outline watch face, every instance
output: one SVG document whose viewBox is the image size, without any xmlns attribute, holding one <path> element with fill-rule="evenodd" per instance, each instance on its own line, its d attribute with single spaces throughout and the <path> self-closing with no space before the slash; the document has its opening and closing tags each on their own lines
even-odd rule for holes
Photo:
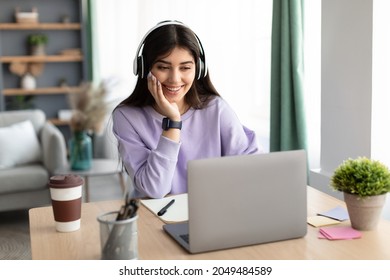
<svg viewBox="0 0 390 280">
<path fill-rule="evenodd" d="M 169 129 L 168 125 L 169 119 L 168 118 L 164 118 L 162 123 L 162 127 L 164 130 L 168 130 Z"/>
</svg>

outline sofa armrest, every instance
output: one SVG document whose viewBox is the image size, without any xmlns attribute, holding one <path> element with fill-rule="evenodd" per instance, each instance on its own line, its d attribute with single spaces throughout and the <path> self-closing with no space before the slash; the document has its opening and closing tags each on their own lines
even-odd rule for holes
<svg viewBox="0 0 390 280">
<path fill-rule="evenodd" d="M 67 150 L 64 136 L 59 129 L 50 122 L 46 122 L 43 127 L 41 133 L 41 139 L 43 155 L 43 162 L 45 167 L 47 168 L 51 175 L 54 174 L 55 170 L 66 167 L 67 161 Z"/>
</svg>

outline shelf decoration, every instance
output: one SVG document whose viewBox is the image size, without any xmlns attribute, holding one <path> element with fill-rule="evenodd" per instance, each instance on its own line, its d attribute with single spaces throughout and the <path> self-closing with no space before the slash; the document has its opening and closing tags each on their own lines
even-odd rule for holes
<svg viewBox="0 0 390 280">
<path fill-rule="evenodd" d="M 30 63 L 14 62 L 12 63 L 11 63 L 9 68 L 10 72 L 20 77 L 21 77 L 21 88 L 24 89 L 31 90 L 36 88 L 36 80 L 35 78 L 39 76 L 43 72 L 44 64 L 42 63 Z"/>
<path fill-rule="evenodd" d="M 75 131 L 72 136 L 69 140 L 70 160 L 70 165 L 72 170 L 89 170 L 92 165 L 92 157 L 93 152 L 92 143 L 92 138 L 88 135 L 86 131 Z"/>
<path fill-rule="evenodd" d="M 108 108 L 108 104 L 106 101 L 106 89 L 103 83 L 96 88 L 92 83 L 86 83 L 82 85 L 81 90 L 78 94 L 70 95 L 70 104 L 73 111 L 70 121 L 70 126 L 73 134 L 71 139 L 69 141 L 71 168 L 75 170 L 85 170 L 91 168 L 92 156 L 92 141 L 90 135 L 101 132 L 102 130 L 103 122 L 106 116 Z"/>
<path fill-rule="evenodd" d="M 39 15 L 36 7 L 32 8 L 32 11 L 30 12 L 20 12 L 20 10 L 18 6 L 16 9 L 15 7 L 15 19 L 17 23 L 24 24 L 31 24 L 38 23 L 38 21 Z"/>
<path fill-rule="evenodd" d="M 64 14 L 63 16 L 62 14 L 61 21 L 61 22 L 66 24 L 70 23 L 70 16 L 66 14 Z"/>
<path fill-rule="evenodd" d="M 42 55 L 42 56 L 46 54 L 45 51 L 46 44 L 48 43 L 48 36 L 42 33 L 37 33 L 35 34 L 30 34 L 27 38 L 27 43 L 30 49 L 29 50 L 31 55 Z"/>
<path fill-rule="evenodd" d="M 27 72 L 21 79 L 21 88 L 28 90 L 32 90 L 36 88 L 36 81 L 35 77 L 31 74 Z"/>
<path fill-rule="evenodd" d="M 60 55 L 75 56 L 81 56 L 82 54 L 81 49 L 79 48 L 73 48 L 71 49 L 65 49 L 60 51 Z"/>
<path fill-rule="evenodd" d="M 105 84 L 103 82 L 98 86 L 96 86 L 91 83 L 83 83 L 80 88 L 79 92 L 75 94 L 69 95 L 70 106 L 74 113 L 73 113 L 70 124 L 72 131 L 87 131 L 90 133 L 100 133 L 102 129 L 102 125 L 107 113 L 108 108 L 108 104 L 106 98 L 107 93 Z"/>
</svg>

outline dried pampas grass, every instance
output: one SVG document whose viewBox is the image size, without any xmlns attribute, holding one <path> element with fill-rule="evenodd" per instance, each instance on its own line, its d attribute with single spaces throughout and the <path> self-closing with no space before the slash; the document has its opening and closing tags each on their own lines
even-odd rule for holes
<svg viewBox="0 0 390 280">
<path fill-rule="evenodd" d="M 108 104 L 105 100 L 107 92 L 104 84 L 102 83 L 97 87 L 90 83 L 85 83 L 81 85 L 81 90 L 69 95 L 70 99 L 70 105 L 73 111 L 73 113 L 70 122 L 70 126 L 73 131 L 86 131 L 90 133 L 99 133 L 102 131 L 103 123 L 107 113 L 108 108 Z"/>
</svg>

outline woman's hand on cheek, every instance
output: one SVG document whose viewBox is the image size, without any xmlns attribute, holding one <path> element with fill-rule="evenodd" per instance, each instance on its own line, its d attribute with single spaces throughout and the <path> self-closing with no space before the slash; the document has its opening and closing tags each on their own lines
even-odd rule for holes
<svg viewBox="0 0 390 280">
<path fill-rule="evenodd" d="M 151 72 L 150 71 L 147 77 L 148 87 L 148 88 L 150 92 L 155 100 L 159 110 L 159 113 L 173 120 L 180 120 L 180 112 L 177 104 L 175 103 L 170 103 L 166 98 L 163 93 L 162 86 L 161 84 Z"/>
</svg>

